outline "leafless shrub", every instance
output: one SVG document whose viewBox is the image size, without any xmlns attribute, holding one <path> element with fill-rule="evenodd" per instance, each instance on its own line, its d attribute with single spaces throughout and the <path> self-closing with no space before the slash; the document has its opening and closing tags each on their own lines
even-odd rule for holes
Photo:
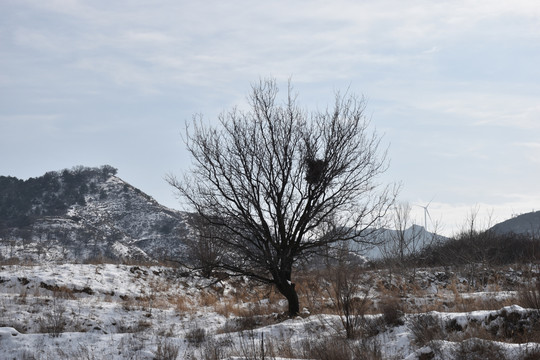
<svg viewBox="0 0 540 360">
<path fill-rule="evenodd" d="M 221 341 L 210 340 L 205 342 L 201 350 L 201 360 L 222 360 L 228 356 L 226 349 L 228 349 L 232 343 L 232 339 L 226 338 Z"/>
<path fill-rule="evenodd" d="M 540 311 L 540 278 L 535 281 L 531 281 L 524 287 L 519 291 L 519 300 L 522 305 L 527 308 L 535 309 Z"/>
<path fill-rule="evenodd" d="M 19 355 L 18 359 L 23 360 L 36 360 L 38 359 L 34 353 L 29 350 L 25 349 L 23 350 L 17 355 Z"/>
<path fill-rule="evenodd" d="M 245 360 L 267 360 L 275 359 L 275 357 L 271 355 L 272 351 L 270 350 L 268 345 L 273 343 L 265 343 L 264 333 L 262 333 L 258 336 L 252 332 L 246 337 L 241 334 L 238 343 L 238 348 L 235 352 Z"/>
<path fill-rule="evenodd" d="M 152 322 L 147 320 L 141 319 L 139 319 L 137 323 L 135 325 L 133 329 L 134 329 L 133 333 L 142 332 L 152 327 Z"/>
<path fill-rule="evenodd" d="M 364 316 L 371 303 L 368 297 L 371 287 L 370 282 L 363 282 L 361 269 L 357 266 L 340 263 L 338 265 L 330 269 L 331 291 L 330 289 L 329 294 L 340 317 L 341 322 L 345 330 L 347 340 L 359 336 L 364 323 Z"/>
<path fill-rule="evenodd" d="M 28 297 L 27 291 L 25 288 L 23 291 L 22 289 L 17 299 L 17 303 L 21 305 L 23 305 L 27 304 L 27 295 Z"/>
<path fill-rule="evenodd" d="M 75 291 L 76 290 L 71 289 L 66 286 L 62 285 L 51 285 L 41 282 L 39 286 L 41 288 L 52 292 L 54 297 L 62 298 L 67 299 L 75 299 L 74 293 L 77 292 L 79 293 L 84 292 L 89 294 L 93 294 L 93 292 L 90 288 L 86 287 L 84 289 Z"/>
<path fill-rule="evenodd" d="M 365 341 L 362 341 L 361 345 L 357 351 L 357 355 L 363 354 L 364 357 L 358 356 L 357 359 L 372 360 L 382 360 L 383 358 L 381 347 L 381 344 L 377 341 L 373 341 L 369 342 Z"/>
<path fill-rule="evenodd" d="M 239 332 L 246 331 L 250 331 L 260 327 L 268 325 L 274 323 L 279 320 L 279 316 L 275 315 L 259 315 L 257 311 L 248 310 L 241 312 L 245 315 L 233 318 L 227 319 L 224 325 L 218 332 L 221 333 Z"/>
<path fill-rule="evenodd" d="M 287 358 L 297 358 L 296 346 L 292 344 L 290 336 L 282 336 L 278 338 L 271 338 L 266 340 L 266 344 L 267 352 L 268 356 L 272 358 L 278 357 Z"/>
<path fill-rule="evenodd" d="M 374 341 L 370 341 L 365 339 L 361 341 L 352 341 L 348 339 L 331 338 L 327 338 L 323 340 L 315 341 L 312 339 L 306 340 L 303 344 L 303 352 L 302 356 L 309 359 L 320 360 L 382 360 L 382 354 L 380 344 Z"/>
<path fill-rule="evenodd" d="M 540 314 L 537 310 L 525 312 L 513 311 L 505 308 L 497 313 L 490 316 L 487 320 L 488 322 L 486 327 L 494 338 L 500 339 L 503 341 L 509 341 L 517 343 L 537 342 L 540 338 Z"/>
<path fill-rule="evenodd" d="M 100 358 L 99 355 L 96 355 L 93 350 L 87 345 L 79 344 L 76 350 L 73 352 L 72 357 L 77 359 L 84 360 L 95 360 Z"/>
<path fill-rule="evenodd" d="M 43 317 L 38 318 L 39 330 L 42 333 L 49 333 L 53 337 L 57 337 L 65 330 L 67 319 L 65 315 L 66 309 L 56 296 L 54 296 L 50 308 L 45 311 Z"/>
<path fill-rule="evenodd" d="M 400 301 L 397 297 L 387 297 L 382 299 L 380 304 L 384 323 L 389 326 L 396 326 L 403 325 L 403 307 Z"/>
<path fill-rule="evenodd" d="M 191 330 L 186 333 L 185 338 L 188 342 L 190 344 L 198 347 L 206 340 L 206 336 L 207 334 L 205 329 L 197 327 Z"/>
<path fill-rule="evenodd" d="M 523 360 L 540 360 L 540 346 L 537 342 L 536 344 L 526 344 L 524 349 L 522 349 L 522 353 L 521 355 Z"/>
<path fill-rule="evenodd" d="M 445 327 L 446 331 L 451 332 L 460 332 L 464 330 L 463 326 L 461 324 L 460 325 L 456 319 L 453 319 L 446 323 Z"/>
<path fill-rule="evenodd" d="M 139 333 L 143 332 L 151 327 L 152 327 L 152 323 L 150 321 L 143 319 L 139 319 L 137 322 L 127 325 L 121 321 L 120 322 L 116 322 L 116 328 L 119 334 L 120 333 Z"/>
<path fill-rule="evenodd" d="M 334 339 L 333 341 L 322 341 L 318 343 L 314 343 L 313 341 L 309 341 L 304 343 L 304 350 L 309 358 L 320 360 L 347 360 L 351 359 L 349 351 L 347 345 L 346 341 Z"/>
<path fill-rule="evenodd" d="M 444 338 L 444 334 L 443 327 L 440 320 L 431 314 L 422 314 L 417 316 L 412 320 L 408 326 L 414 337 L 416 344 L 422 347 L 428 344 L 434 340 L 438 340 Z"/>
<path fill-rule="evenodd" d="M 175 333 L 175 324 L 171 324 L 165 325 L 167 324 L 160 325 L 158 324 L 155 328 L 155 332 L 157 336 L 169 337 L 173 337 Z"/>
<path fill-rule="evenodd" d="M 219 302 L 219 298 L 218 295 L 212 292 L 206 291 L 202 291 L 199 295 L 199 304 L 206 307 L 217 306 L 215 305 Z"/>
<path fill-rule="evenodd" d="M 187 298 L 183 296 L 174 296 L 169 299 L 169 303 L 174 306 L 176 311 L 180 313 L 189 313 L 193 312 L 193 310 Z"/>
<path fill-rule="evenodd" d="M 482 360 L 489 359 L 506 360 L 507 358 L 501 346 L 496 343 L 492 341 L 484 340 L 476 338 L 471 338 L 460 343 L 458 348 L 454 356 L 455 360 Z"/>
<path fill-rule="evenodd" d="M 154 360 L 173 360 L 177 359 L 179 352 L 179 346 L 172 341 L 171 339 L 167 338 L 158 338 L 156 351 L 154 353 Z"/>
<path fill-rule="evenodd" d="M 220 265 L 221 259 L 224 253 L 224 249 L 216 239 L 219 239 L 220 233 L 222 229 L 203 217 L 193 215 L 190 221 L 198 236 L 186 239 L 185 242 L 187 249 L 187 253 L 191 263 L 185 266 L 199 271 L 203 277 L 210 278 Z"/>
<path fill-rule="evenodd" d="M 133 311 L 138 309 L 138 305 L 134 298 L 130 297 L 126 295 L 127 296 L 120 296 L 120 299 L 123 300 L 122 305 L 123 310 L 127 312 L 129 311 Z"/>
</svg>

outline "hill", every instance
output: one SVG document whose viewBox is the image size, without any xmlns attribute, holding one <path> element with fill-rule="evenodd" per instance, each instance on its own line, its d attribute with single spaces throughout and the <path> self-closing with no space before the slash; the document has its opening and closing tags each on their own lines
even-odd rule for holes
<svg viewBox="0 0 540 360">
<path fill-rule="evenodd" d="M 422 226 L 414 224 L 406 229 L 400 230 L 382 228 L 376 231 L 372 236 L 375 243 L 379 243 L 380 245 L 370 250 L 367 255 L 370 259 L 378 259 L 399 256 L 399 252 L 400 242 L 404 247 L 404 255 L 407 256 L 420 252 L 424 249 L 435 244 L 443 243 L 449 240 L 447 237 L 428 231 Z"/>
<path fill-rule="evenodd" d="M 116 176 L 117 169 L 106 165 L 99 168 L 78 167 L 57 172 L 49 172 L 40 177 L 23 180 L 12 177 L 0 176 L 0 255 L 4 258 L 17 258 L 21 260 L 74 261 L 86 261 L 98 258 L 107 258 L 115 260 L 153 261 L 181 257 L 184 252 L 182 240 L 188 235 L 188 214 L 176 211 L 162 206 L 149 196 Z"/>
<path fill-rule="evenodd" d="M 540 210 L 535 212 L 525 213 L 512 218 L 497 224 L 493 226 L 490 230 L 497 234 L 510 234 L 523 235 L 529 237 L 540 238 Z"/>
</svg>

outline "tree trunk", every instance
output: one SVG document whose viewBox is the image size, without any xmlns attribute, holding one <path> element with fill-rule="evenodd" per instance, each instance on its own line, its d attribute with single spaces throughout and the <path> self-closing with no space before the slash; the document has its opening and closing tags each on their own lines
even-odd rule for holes
<svg viewBox="0 0 540 360">
<path fill-rule="evenodd" d="M 288 280 L 277 285 L 277 290 L 287 299 L 288 303 L 288 307 L 289 317 L 293 317 L 299 314 L 299 301 L 297 293 L 295 288 L 295 284 Z"/>
</svg>

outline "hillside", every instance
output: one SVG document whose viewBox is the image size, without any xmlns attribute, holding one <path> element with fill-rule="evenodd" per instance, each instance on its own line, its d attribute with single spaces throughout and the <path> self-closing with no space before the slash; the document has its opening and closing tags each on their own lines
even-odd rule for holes
<svg viewBox="0 0 540 360">
<path fill-rule="evenodd" d="M 421 267 L 412 258 L 402 262 L 326 261 L 310 258 L 312 266 L 302 266 L 295 270 L 295 281 L 301 307 L 300 316 L 289 318 L 286 313 L 287 302 L 272 285 L 215 271 L 207 275 L 176 264 L 153 263 L 166 259 L 185 260 L 191 233 L 191 215 L 169 209 L 116 176 L 116 169 L 105 166 L 98 168 L 78 168 L 48 173 L 41 177 L 25 180 L 0 176 L 0 348 L 13 359 L 188 359 L 195 360 L 306 359 L 317 360 L 342 359 L 389 360 L 540 359 L 540 271 L 535 241 L 517 236 L 493 236 L 489 231 L 466 234 L 455 239 L 440 238 L 415 224 L 402 232 L 383 228 L 373 235 L 393 241 L 401 235 L 409 247 L 420 250 Z M 395 248 L 388 246 L 386 255 L 395 253 Z"/>
<path fill-rule="evenodd" d="M 448 238 L 428 231 L 422 226 L 413 224 L 409 227 L 400 231 L 401 230 L 382 228 L 373 233 L 371 236 L 374 243 L 379 243 L 380 245 L 371 249 L 367 252 L 366 256 L 372 259 L 378 259 L 391 257 L 397 255 L 399 251 L 399 242 L 403 241 L 407 249 L 404 253 L 405 256 L 411 255 L 416 252 L 419 252 L 428 247 L 435 244 L 439 244 L 448 241 Z"/>
<path fill-rule="evenodd" d="M 443 268 L 419 269 L 414 280 L 405 274 L 390 275 L 386 270 L 363 270 L 347 271 L 347 284 L 355 294 L 353 311 L 347 317 L 335 291 L 337 268 L 299 274 L 298 282 L 303 310 L 301 316 L 290 319 L 283 316 L 286 306 L 283 299 L 269 287 L 240 278 L 218 280 L 194 277 L 183 269 L 154 266 L 107 264 L 47 264 L 34 266 L 16 265 L 0 266 L 0 349 L 12 359 L 76 359 L 205 360 L 232 359 L 241 360 L 286 359 L 335 360 L 339 359 L 382 360 L 465 360 L 495 359 L 499 360 L 538 359 L 540 354 L 539 308 L 531 309 L 518 290 L 539 276 L 538 267 L 525 264 L 502 268 L 493 268 L 480 275 L 488 277 L 486 285 L 470 288 L 465 274 L 459 269 Z M 347 318 L 353 335 L 346 337 Z"/>
<path fill-rule="evenodd" d="M 540 211 L 536 211 L 519 215 L 507 220 L 497 224 L 493 226 L 490 230 L 497 234 L 510 234 L 523 235 L 529 237 L 540 238 Z"/>
<path fill-rule="evenodd" d="M 116 170 L 108 165 L 97 168 L 79 167 L 59 172 L 49 172 L 41 177 L 22 180 L 11 177 L 0 177 L 0 256 L 5 259 L 61 261 L 87 261 L 93 259 L 101 259 L 151 261 L 182 257 L 183 251 L 183 241 L 189 231 L 187 225 L 187 214 L 169 209 L 159 204 L 152 198 L 116 176 Z"/>
</svg>

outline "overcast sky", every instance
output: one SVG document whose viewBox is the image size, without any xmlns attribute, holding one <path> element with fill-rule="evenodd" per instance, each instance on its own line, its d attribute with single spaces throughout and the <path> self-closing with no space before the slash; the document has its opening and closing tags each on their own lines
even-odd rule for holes
<svg viewBox="0 0 540 360">
<path fill-rule="evenodd" d="M 290 77 L 302 105 L 309 109 L 323 108 L 332 102 L 336 90 L 347 90 L 367 97 L 367 114 L 389 148 L 390 168 L 382 180 L 402 182 L 401 201 L 428 206 L 432 219 L 440 222 L 439 231 L 448 234 L 459 228 L 474 208 L 483 220 L 490 212 L 494 223 L 519 213 L 540 209 L 540 4 L 537 0 L 489 1 L 413 1 L 391 0 L 365 1 L 202 1 L 0 0 L 0 173 L 26 179 L 77 165 L 94 166 L 109 164 L 119 169 L 119 176 L 171 208 L 179 207 L 172 190 L 163 179 L 167 173 L 182 174 L 190 162 L 181 139 L 184 122 L 198 112 L 211 122 L 222 111 L 244 103 L 251 84 L 263 77 L 275 77 L 284 89 Z M 423 225 L 423 208 L 413 205 L 414 217 Z"/>
</svg>

